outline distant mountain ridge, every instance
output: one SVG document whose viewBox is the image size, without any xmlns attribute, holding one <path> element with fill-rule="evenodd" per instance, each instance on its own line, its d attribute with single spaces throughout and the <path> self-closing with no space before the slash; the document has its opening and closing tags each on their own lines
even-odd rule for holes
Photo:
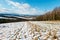
<svg viewBox="0 0 60 40">
<path fill-rule="evenodd" d="M 12 22 L 25 21 L 49 21 L 54 20 L 52 21 L 56 20 L 60 20 L 60 7 L 56 7 L 55 9 L 46 13 L 42 15 L 26 15 L 20 14 L 8 13 L 0 13 L 0 23 L 2 23 L 5 22 L 3 23 L 8 22 Z"/>
<path fill-rule="evenodd" d="M 25 16 L 21 14 L 22 15 L 11 13 L 0 13 L 0 16 Z"/>
<path fill-rule="evenodd" d="M 0 13 L 0 23 L 14 22 L 23 21 L 27 21 L 35 19 L 33 18 L 37 16 L 33 15 L 26 15 L 20 14 L 8 13 Z"/>
<path fill-rule="evenodd" d="M 2 16 L 6 17 L 4 16 L 11 17 L 31 17 L 40 16 L 38 15 L 34 15 L 22 14 L 10 13 L 0 13 L 0 16 L 4 17 Z"/>
</svg>

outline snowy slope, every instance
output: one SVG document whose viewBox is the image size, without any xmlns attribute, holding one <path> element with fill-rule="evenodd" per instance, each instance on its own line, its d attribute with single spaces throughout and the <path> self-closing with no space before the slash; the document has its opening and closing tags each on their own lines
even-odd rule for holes
<svg viewBox="0 0 60 40">
<path fill-rule="evenodd" d="M 0 24 L 0 40 L 60 40 L 60 22 L 51 22 L 37 21 L 29 21 L 27 22 L 22 22 L 10 23 Z"/>
</svg>

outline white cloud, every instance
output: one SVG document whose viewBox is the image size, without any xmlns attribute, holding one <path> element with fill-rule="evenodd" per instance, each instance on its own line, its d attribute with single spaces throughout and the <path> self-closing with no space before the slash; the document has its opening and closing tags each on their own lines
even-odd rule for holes
<svg viewBox="0 0 60 40">
<path fill-rule="evenodd" d="M 11 9 L 7 9 L 7 8 L 0 10 L 0 12 L 8 12 L 20 14 L 29 14 L 33 15 L 39 13 L 40 13 L 38 9 L 34 8 L 33 8 L 27 3 L 23 3 L 23 4 L 16 2 L 11 1 L 13 0 L 6 0 L 7 4 L 12 7 Z"/>
<path fill-rule="evenodd" d="M 9 11 L 5 8 L 0 8 L 0 13 L 4 12 L 8 12 Z"/>
<path fill-rule="evenodd" d="M 13 9 L 1 8 L 0 9 L 0 13 L 13 13 L 12 10 Z"/>
</svg>

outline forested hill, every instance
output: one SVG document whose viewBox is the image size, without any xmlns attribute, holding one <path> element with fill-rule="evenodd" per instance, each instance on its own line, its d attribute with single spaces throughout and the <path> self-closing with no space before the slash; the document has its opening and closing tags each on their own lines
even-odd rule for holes
<svg viewBox="0 0 60 40">
<path fill-rule="evenodd" d="M 60 7 L 56 7 L 53 11 L 50 11 L 44 14 L 45 15 L 41 15 L 37 17 L 36 16 L 36 20 L 41 21 L 53 20 L 60 20 Z"/>
<path fill-rule="evenodd" d="M 26 21 L 50 21 L 54 20 L 52 21 L 56 20 L 60 20 L 60 7 L 56 7 L 55 9 L 44 14 L 39 16 L 28 16 L 30 15 L 26 16 L 20 16 L 15 14 L 15 15 L 8 14 L 10 15 L 4 14 L 5 15 L 1 14 L 0 15 L 0 23 L 2 23 L 13 22 Z"/>
</svg>

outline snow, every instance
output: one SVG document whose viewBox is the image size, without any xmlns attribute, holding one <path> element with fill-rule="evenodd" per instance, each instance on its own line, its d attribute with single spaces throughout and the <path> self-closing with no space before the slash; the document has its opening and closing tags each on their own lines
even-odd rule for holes
<svg viewBox="0 0 60 40">
<path fill-rule="evenodd" d="M 60 40 L 60 22 L 56 22 L 44 21 L 25 21 L 27 22 L 22 22 L 8 23 L 0 24 L 0 40 L 58 40 L 59 39 Z M 56 36 L 56 39 L 52 38 L 55 36 Z"/>
</svg>

